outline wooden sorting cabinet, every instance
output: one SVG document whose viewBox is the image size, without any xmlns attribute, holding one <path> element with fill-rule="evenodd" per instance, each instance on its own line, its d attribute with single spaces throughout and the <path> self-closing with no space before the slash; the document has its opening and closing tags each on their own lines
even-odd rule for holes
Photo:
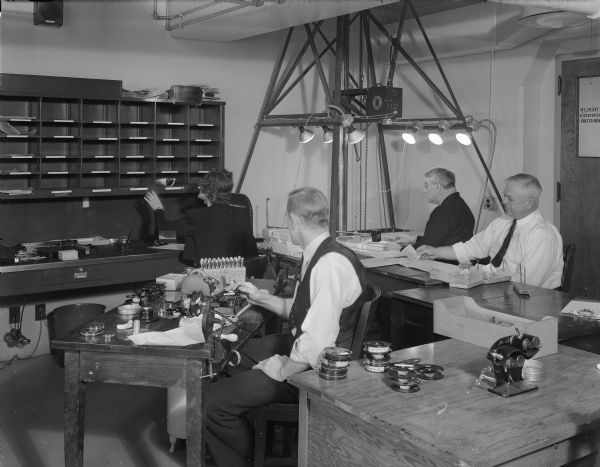
<svg viewBox="0 0 600 467">
<path fill-rule="evenodd" d="M 0 74 L 0 198 L 18 198 L 72 196 L 82 197 L 128 195 L 153 189 L 159 192 L 193 191 L 207 170 L 224 167 L 224 101 L 191 102 L 156 99 L 121 98 L 119 81 Z M 174 179 L 173 186 L 163 186 L 156 182 L 161 179 Z M 97 91 L 105 81 L 108 92 Z M 115 95 L 115 82 L 119 92 Z M 27 82 L 33 86 L 27 89 Z"/>
</svg>

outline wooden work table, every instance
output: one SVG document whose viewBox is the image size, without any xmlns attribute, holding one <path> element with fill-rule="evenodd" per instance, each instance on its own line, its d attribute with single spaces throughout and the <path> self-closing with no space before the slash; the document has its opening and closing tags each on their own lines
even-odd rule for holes
<svg viewBox="0 0 600 467">
<path fill-rule="evenodd" d="M 545 378 L 537 390 L 508 398 L 495 395 L 475 385 L 475 380 L 481 369 L 489 365 L 484 348 L 451 339 L 393 352 L 393 361 L 420 357 L 423 363 L 433 363 L 445 367 L 445 377 L 440 380 L 421 382 L 421 390 L 414 393 L 401 393 L 393 391 L 382 374 L 367 372 L 358 361 L 351 362 L 347 378 L 339 381 L 322 380 L 314 370 L 294 375 L 290 380 L 300 391 L 299 465 L 304 467 L 318 465 L 374 466 L 489 466 L 506 465 L 527 467 L 534 466 L 559 466 L 597 451 L 600 446 L 600 410 L 597 393 L 600 385 L 600 372 L 596 368 L 598 356 L 581 350 L 559 345 L 559 352 L 539 359 L 544 364 Z"/>
<path fill-rule="evenodd" d="M 115 329 L 116 324 L 128 321 L 132 316 L 118 314 L 115 309 L 93 320 L 104 322 L 107 329 L 112 329 L 114 336 L 106 338 L 102 335 L 95 337 L 83 337 L 79 332 L 80 328 L 52 341 L 52 347 L 65 351 L 65 466 L 70 467 L 79 467 L 83 466 L 86 401 L 86 383 L 114 383 L 147 386 L 183 388 L 187 390 L 187 466 L 199 467 L 204 465 L 203 385 L 207 376 L 218 371 L 226 361 L 224 354 L 240 346 L 258 330 L 262 322 L 262 313 L 252 310 L 246 312 L 237 325 L 226 327 L 225 332 L 238 334 L 239 339 L 235 344 L 223 343 L 218 339 L 208 338 L 206 343 L 183 347 L 136 345 L 128 339 L 132 329 Z M 159 319 L 150 323 L 142 323 L 141 331 L 166 331 L 177 326 L 178 320 Z"/>
<path fill-rule="evenodd" d="M 133 241 L 127 249 L 123 251 L 116 245 L 94 247 L 87 256 L 80 253 L 80 259 L 72 261 L 49 260 L 0 266 L 0 297 L 5 297 L 83 288 L 148 281 L 169 272 L 182 271 L 185 266 L 179 262 L 179 251 L 151 248 L 140 242 Z"/>
</svg>

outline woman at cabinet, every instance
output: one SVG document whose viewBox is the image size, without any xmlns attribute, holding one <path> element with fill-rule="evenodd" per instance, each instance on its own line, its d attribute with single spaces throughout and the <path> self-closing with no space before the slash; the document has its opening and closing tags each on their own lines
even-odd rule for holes
<svg viewBox="0 0 600 467">
<path fill-rule="evenodd" d="M 231 192 L 233 187 L 232 173 L 226 170 L 214 169 L 207 173 L 198 187 L 199 191 L 195 202 L 185 206 L 181 217 L 176 219 L 168 219 L 163 204 L 159 196 L 151 190 L 143 197 L 154 212 L 156 225 L 159 230 L 175 230 L 178 237 L 184 237 L 185 243 L 182 258 L 185 263 L 196 266 L 201 258 L 230 257 L 241 256 L 245 258 L 256 257 L 258 253 L 255 239 L 253 235 L 250 216 L 245 208 L 230 203 Z"/>
</svg>

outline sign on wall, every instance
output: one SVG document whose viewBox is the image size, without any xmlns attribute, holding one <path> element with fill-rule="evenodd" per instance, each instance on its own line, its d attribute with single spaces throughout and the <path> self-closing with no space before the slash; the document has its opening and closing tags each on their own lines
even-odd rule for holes
<svg viewBox="0 0 600 467">
<path fill-rule="evenodd" d="M 594 77 L 580 77 L 578 80 L 578 94 L 579 98 L 578 103 L 578 157 L 600 157 L 600 77 L 596 76 Z"/>
</svg>

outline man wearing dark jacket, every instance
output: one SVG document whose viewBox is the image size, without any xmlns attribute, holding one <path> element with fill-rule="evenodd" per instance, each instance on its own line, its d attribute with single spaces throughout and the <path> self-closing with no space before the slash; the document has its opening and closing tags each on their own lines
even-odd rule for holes
<svg viewBox="0 0 600 467">
<path fill-rule="evenodd" d="M 437 205 L 430 215 L 423 236 L 418 236 L 401 233 L 396 236 L 396 241 L 403 243 L 414 243 L 415 248 L 424 245 L 439 246 L 448 245 L 469 240 L 473 236 L 474 220 L 472 212 L 456 190 L 454 173 L 444 168 L 439 167 L 432 169 L 425 173 L 424 191 L 430 203 Z"/>
</svg>

